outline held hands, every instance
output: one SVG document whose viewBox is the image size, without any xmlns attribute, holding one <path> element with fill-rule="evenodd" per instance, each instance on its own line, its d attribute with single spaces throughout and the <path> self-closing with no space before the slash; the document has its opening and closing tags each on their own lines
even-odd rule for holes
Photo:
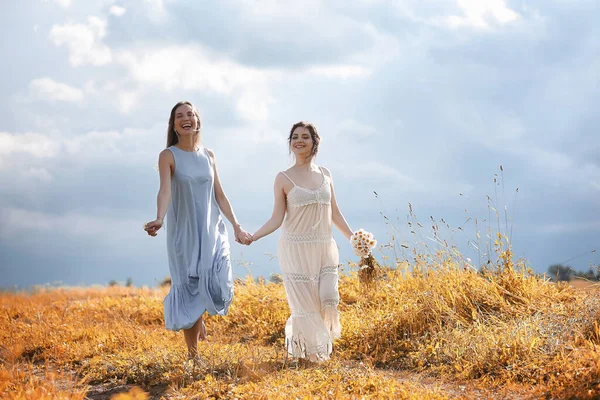
<svg viewBox="0 0 600 400">
<path fill-rule="evenodd" d="M 242 229 L 242 228 L 238 226 L 234 227 L 235 233 L 235 241 L 244 245 L 250 245 L 254 240 L 251 234 Z M 163 225 L 163 218 L 158 218 L 155 220 L 144 224 L 144 230 L 151 236 L 155 237 Z"/>
<path fill-rule="evenodd" d="M 149 235 L 154 237 L 157 236 L 158 229 L 159 231 L 163 225 L 163 221 L 164 222 L 162 218 L 158 218 L 155 220 L 144 224 L 144 229 L 148 234 Z"/>
<path fill-rule="evenodd" d="M 240 243 L 244 245 L 250 245 L 254 240 L 251 234 L 242 229 L 240 226 L 235 226 L 237 227 L 234 227 L 235 238 L 236 242 Z"/>
</svg>

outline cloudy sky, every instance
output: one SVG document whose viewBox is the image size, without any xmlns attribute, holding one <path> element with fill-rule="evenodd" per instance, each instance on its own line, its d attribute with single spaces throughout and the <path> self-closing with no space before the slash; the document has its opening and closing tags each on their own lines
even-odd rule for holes
<svg viewBox="0 0 600 400">
<path fill-rule="evenodd" d="M 307 0 L 300 2 L 263 0 L 185 1 L 179 0 L 28 0 L 1 2 L 0 117 L 0 287 L 23 286 L 53 282 L 88 285 L 132 278 L 135 284 L 154 285 L 168 274 L 164 232 L 154 239 L 144 235 L 141 224 L 154 218 L 158 176 L 155 169 L 158 153 L 164 148 L 169 110 L 178 100 L 187 99 L 198 105 L 203 121 L 203 142 L 215 151 L 223 185 L 244 227 L 252 232 L 271 215 L 273 177 L 291 164 L 285 140 L 291 124 L 302 119 L 315 123 L 323 139 L 318 161 L 332 170 L 339 204 L 353 228 L 373 231 L 382 244 L 391 240 L 392 224 L 397 241 L 411 246 L 423 242 L 434 252 L 430 217 L 439 222 L 441 237 L 475 261 L 486 251 L 484 242 L 479 253 L 469 243 L 480 229 L 483 243 L 487 229 L 498 230 L 497 209 L 504 233 L 507 219 L 516 255 L 527 259 L 534 271 L 546 271 L 550 264 L 565 262 L 582 271 L 600 262 L 596 249 L 600 244 L 600 7 L 598 0 L 342 0 Z M 236 275 L 266 275 L 278 271 L 275 234 L 247 248 L 233 243 Z M 409 202 L 422 226 L 414 236 L 407 225 Z M 336 233 L 343 261 L 352 258 L 350 246 Z M 442 229 L 441 218 L 451 227 Z"/>
</svg>

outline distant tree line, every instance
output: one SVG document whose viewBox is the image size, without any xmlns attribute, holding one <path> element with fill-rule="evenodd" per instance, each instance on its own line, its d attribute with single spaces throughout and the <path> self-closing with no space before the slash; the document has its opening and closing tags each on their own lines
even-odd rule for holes
<svg viewBox="0 0 600 400">
<path fill-rule="evenodd" d="M 124 285 L 123 284 L 122 282 L 119 282 L 115 280 L 110 280 L 108 284 L 108 286 L 112 287 L 115 286 L 121 286 L 132 287 L 133 285 L 133 281 L 131 277 L 128 277 Z"/>
</svg>

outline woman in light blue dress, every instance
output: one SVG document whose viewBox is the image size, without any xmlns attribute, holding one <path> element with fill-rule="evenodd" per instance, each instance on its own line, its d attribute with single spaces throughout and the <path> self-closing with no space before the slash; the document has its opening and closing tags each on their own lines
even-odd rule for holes
<svg viewBox="0 0 600 400">
<path fill-rule="evenodd" d="M 247 244 L 251 236 L 242 229 L 236 218 L 230 203 L 222 188 L 217 172 L 214 153 L 200 143 L 200 117 L 196 108 L 189 102 L 184 101 L 176 104 L 170 114 L 167 139 L 167 148 L 159 154 L 160 187 L 157 198 L 157 219 L 145 224 L 145 231 L 151 236 L 156 236 L 158 231 L 163 225 L 165 214 L 167 218 L 167 246 L 169 266 L 172 284 L 169 292 L 164 300 L 165 328 L 176 331 L 183 330 L 189 358 L 196 357 L 198 341 L 206 339 L 206 330 L 202 317 L 205 311 L 210 315 L 226 315 L 233 296 L 233 284 L 228 235 L 221 213 L 229 220 L 234 229 L 236 241 Z"/>
</svg>

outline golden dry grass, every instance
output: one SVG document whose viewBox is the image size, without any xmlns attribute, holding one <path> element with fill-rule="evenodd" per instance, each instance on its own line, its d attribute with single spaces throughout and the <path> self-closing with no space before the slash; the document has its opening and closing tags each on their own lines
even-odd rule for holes
<svg viewBox="0 0 600 400">
<path fill-rule="evenodd" d="M 366 291 L 355 274 L 341 278 L 340 287 L 343 331 L 330 362 L 306 366 L 293 363 L 283 352 L 284 325 L 289 313 L 282 285 L 242 281 L 236 283 L 236 297 L 226 318 L 208 318 L 209 340 L 199 347 L 205 363 L 196 366 L 186 365 L 182 335 L 163 329 L 162 300 L 168 289 L 106 288 L 62 288 L 39 290 L 32 293 L 4 293 L 0 295 L 0 399 L 65 398 L 117 398 L 111 389 L 118 388 L 120 399 L 169 398 L 175 399 L 234 398 L 244 399 L 299 398 L 379 398 L 402 399 L 488 398 L 560 398 L 587 399 L 600 398 L 600 298 L 596 290 L 580 290 L 568 284 L 555 284 L 539 278 L 519 265 L 512 265 L 509 254 L 499 258 L 501 265 L 482 275 L 440 252 L 433 261 L 417 261 L 413 268 L 381 269 L 374 283 Z"/>
</svg>

